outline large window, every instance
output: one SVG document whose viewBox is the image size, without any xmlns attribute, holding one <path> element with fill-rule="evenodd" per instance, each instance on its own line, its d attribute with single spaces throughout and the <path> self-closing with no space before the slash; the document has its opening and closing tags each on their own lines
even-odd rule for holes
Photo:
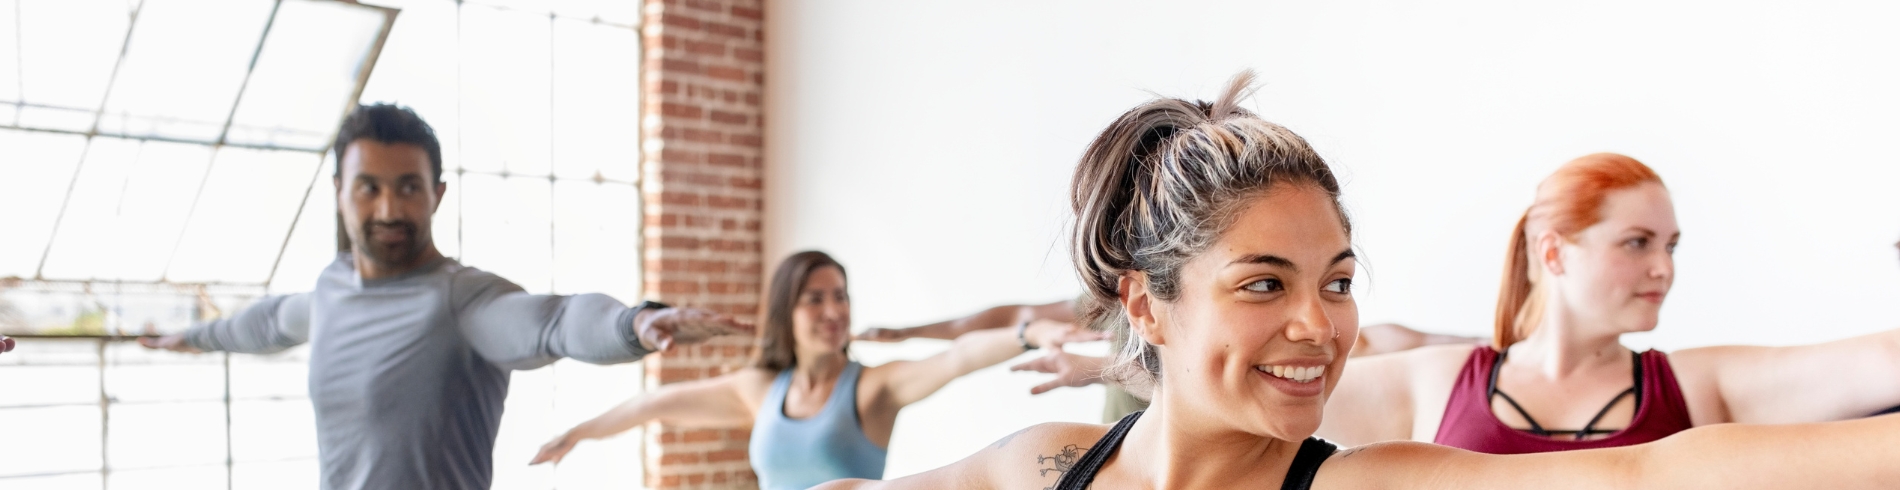
<svg viewBox="0 0 1900 490">
<path fill-rule="evenodd" d="M 0 330 L 28 336 L 19 350 L 0 357 L 0 419 L 8 426 L 7 440 L 45 443 L 0 445 L 0 488 L 312 488 L 316 479 L 314 427 L 306 394 L 304 348 L 268 356 L 151 353 L 126 342 L 129 335 L 170 332 L 235 311 L 260 295 L 307 291 L 337 251 L 329 140 L 349 103 L 390 102 L 410 106 L 435 127 L 443 144 L 449 192 L 435 219 L 435 240 L 445 254 L 498 273 L 537 293 L 605 292 L 627 302 L 639 300 L 639 3 L 635 1 L 365 1 L 366 6 L 326 0 L 0 0 L 0 192 Z M 495 455 L 496 488 L 637 487 L 641 481 L 638 432 L 579 450 L 558 469 L 524 465 L 546 438 L 640 390 L 639 365 L 595 366 L 563 361 L 549 368 L 515 373 Z"/>
</svg>

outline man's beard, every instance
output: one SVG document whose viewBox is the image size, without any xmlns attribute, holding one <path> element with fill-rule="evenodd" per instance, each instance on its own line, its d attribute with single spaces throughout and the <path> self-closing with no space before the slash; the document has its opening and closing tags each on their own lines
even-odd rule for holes
<svg viewBox="0 0 1900 490">
<path fill-rule="evenodd" d="M 366 222 L 362 227 L 360 248 L 368 258 L 380 268 L 391 269 L 399 269 L 414 265 L 425 248 L 424 241 L 419 239 L 418 227 L 412 222 L 404 221 L 390 221 L 388 222 Z M 376 239 L 376 230 L 393 229 L 404 236 L 404 240 L 392 243 L 382 242 Z"/>
</svg>

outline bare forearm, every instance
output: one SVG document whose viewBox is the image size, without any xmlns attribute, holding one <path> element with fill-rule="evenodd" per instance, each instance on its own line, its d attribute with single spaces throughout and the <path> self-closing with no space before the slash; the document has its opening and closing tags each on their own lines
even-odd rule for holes
<svg viewBox="0 0 1900 490">
<path fill-rule="evenodd" d="M 737 373 L 709 379 L 669 385 L 653 392 L 627 401 L 592 419 L 578 425 L 570 432 L 584 438 L 598 438 L 620 433 L 650 422 L 661 422 L 692 427 L 727 426 L 747 425 L 751 420 L 753 412 L 735 390 Z"/>
<path fill-rule="evenodd" d="M 653 420 L 647 406 L 650 401 L 647 397 L 638 397 L 627 401 L 594 418 L 577 425 L 568 432 L 583 439 L 599 439 L 624 432 Z"/>
<path fill-rule="evenodd" d="M 1647 446 L 1637 478 L 1650 488 L 1725 488 L 1742 489 L 1827 488 L 1834 489 L 1889 488 L 1900 479 L 1900 448 L 1900 414 L 1858 420 L 1812 424 L 1766 425 L 1723 424 L 1689 430 Z"/>
<path fill-rule="evenodd" d="M 1887 373 L 1900 372 L 1900 329 L 1818 344 L 1786 347 L 1720 346 L 1684 350 L 1671 356 L 1672 364 L 1682 364 L 1679 377 L 1692 379 L 1684 386 L 1697 386 L 1696 380 L 1712 380 L 1726 410 L 1725 417 L 1715 418 L 1714 422 L 1771 423 L 1802 423 L 1856 418 L 1900 404 L 1900 382 Z M 1708 381 L 1702 381 L 1699 386 L 1708 386 Z"/>
<path fill-rule="evenodd" d="M 949 352 L 952 367 L 959 376 L 1012 359 L 1025 352 L 1015 329 L 988 329 L 969 333 L 958 337 Z"/>
<path fill-rule="evenodd" d="M 1359 357 L 1397 352 L 1433 345 L 1452 344 L 1465 344 L 1483 342 L 1484 338 L 1440 334 L 1418 331 L 1402 325 L 1389 323 L 1362 326 L 1357 344 L 1349 356 Z"/>
<path fill-rule="evenodd" d="M 968 333 L 980 330 L 998 328 L 1013 325 L 1019 321 L 1025 307 L 1013 305 L 990 308 L 966 317 L 909 328 L 901 329 L 905 338 L 924 338 L 952 340 Z"/>
<path fill-rule="evenodd" d="M 1481 337 L 1463 336 L 1444 334 L 1426 333 L 1424 337 L 1424 341 L 1422 345 L 1415 347 L 1420 347 L 1432 345 L 1459 344 L 1467 344 L 1488 343 L 1491 339 L 1487 337 Z"/>
</svg>

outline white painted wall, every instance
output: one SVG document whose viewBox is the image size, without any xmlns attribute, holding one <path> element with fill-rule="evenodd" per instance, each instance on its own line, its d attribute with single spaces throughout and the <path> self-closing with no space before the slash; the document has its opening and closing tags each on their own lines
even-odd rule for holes
<svg viewBox="0 0 1900 490">
<path fill-rule="evenodd" d="M 1900 5 L 1876 2 L 1591 2 L 1587 5 L 1512 2 L 1050 1 L 883 2 L 802 0 L 768 2 L 767 253 L 771 260 L 808 247 L 830 251 L 850 268 L 857 327 L 928 322 L 1000 303 L 1059 299 L 1078 293 L 1063 243 L 1067 178 L 1085 144 L 1118 114 L 1154 94 L 1210 98 L 1236 70 L 1256 68 L 1266 83 L 1250 107 L 1308 137 L 1342 174 L 1366 265 L 1359 305 L 1365 321 L 1398 321 L 1441 332 L 1487 335 L 1508 233 L 1543 176 L 1572 157 L 1599 151 L 1628 153 L 1657 169 L 1672 189 L 1685 236 L 1677 256 L 1678 278 L 1658 332 L 1628 338 L 1629 345 L 1671 348 L 1722 343 L 1793 344 L 1827 340 L 1900 326 L 1900 269 L 1892 243 L 1900 234 L 1900 45 Z M 1099 392 L 1071 390 L 1060 397 L 1028 397 L 1034 378 L 991 369 L 964 379 L 900 417 L 887 475 L 895 477 L 947 464 L 1024 425 L 1049 420 L 1095 420 Z M 944 344 L 916 341 L 895 347 L 860 344 L 853 349 L 868 363 L 935 353 Z"/>
</svg>

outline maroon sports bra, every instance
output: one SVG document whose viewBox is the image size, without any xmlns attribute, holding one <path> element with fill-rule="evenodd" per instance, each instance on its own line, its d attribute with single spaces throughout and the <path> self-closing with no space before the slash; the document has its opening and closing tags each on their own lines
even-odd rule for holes
<svg viewBox="0 0 1900 490">
<path fill-rule="evenodd" d="M 1520 454 L 1626 446 L 1655 441 L 1692 427 L 1684 399 L 1665 354 L 1655 349 L 1640 353 L 1641 378 L 1637 410 L 1628 427 L 1603 438 L 1582 441 L 1553 439 L 1510 427 L 1497 419 L 1492 410 L 1490 383 L 1499 354 L 1488 346 L 1477 346 L 1467 360 L 1452 391 L 1434 443 L 1490 454 Z"/>
</svg>

